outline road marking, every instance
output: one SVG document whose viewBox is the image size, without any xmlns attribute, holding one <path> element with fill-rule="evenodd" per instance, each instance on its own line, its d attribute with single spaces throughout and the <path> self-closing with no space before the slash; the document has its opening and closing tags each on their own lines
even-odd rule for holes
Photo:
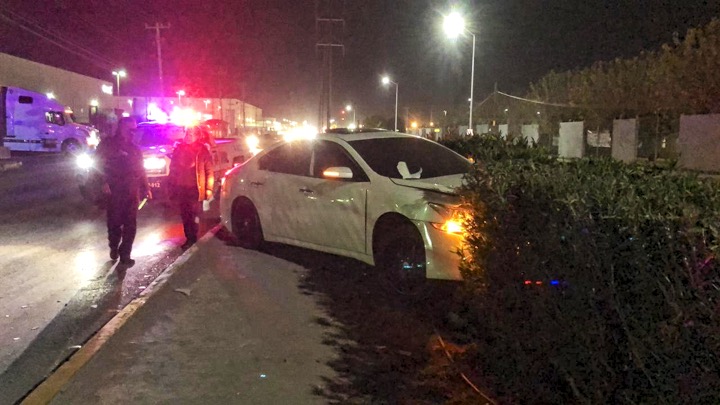
<svg viewBox="0 0 720 405">
<path fill-rule="evenodd" d="M 133 300 L 104 325 L 93 337 L 23 399 L 20 405 L 42 405 L 49 404 L 54 398 L 73 378 L 100 350 L 109 340 L 153 295 L 157 293 L 198 248 L 196 244 L 187 250 L 152 282 L 150 286 L 140 293 L 138 297 Z M 222 225 L 218 224 L 206 233 L 200 240 L 205 242 L 218 232 Z"/>
</svg>

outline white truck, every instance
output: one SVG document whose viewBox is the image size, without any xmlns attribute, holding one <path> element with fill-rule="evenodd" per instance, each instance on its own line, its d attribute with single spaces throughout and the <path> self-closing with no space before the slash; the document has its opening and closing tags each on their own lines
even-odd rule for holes
<svg viewBox="0 0 720 405">
<path fill-rule="evenodd" d="M 95 128 L 79 124 L 73 122 L 72 112 L 67 110 L 63 105 L 46 95 L 16 87 L 0 86 L 0 138 L 3 142 L 5 147 L 12 151 L 47 152 L 60 152 L 71 153 L 94 148 L 99 143 L 99 134 Z"/>
</svg>

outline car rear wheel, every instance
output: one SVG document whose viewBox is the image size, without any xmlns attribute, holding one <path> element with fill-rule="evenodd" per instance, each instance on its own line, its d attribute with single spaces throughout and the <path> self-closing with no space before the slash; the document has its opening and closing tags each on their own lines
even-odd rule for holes
<svg viewBox="0 0 720 405">
<path fill-rule="evenodd" d="M 379 247 L 379 254 L 375 261 L 381 272 L 381 276 L 391 290 L 404 295 L 418 295 L 424 292 L 427 286 L 426 281 L 426 261 L 424 244 L 421 237 L 416 229 L 409 224 L 392 230 L 382 237 Z"/>
<path fill-rule="evenodd" d="M 237 240 L 240 246 L 249 249 L 257 250 L 263 245 L 263 236 L 259 217 L 253 204 L 249 200 L 243 199 L 234 201 L 232 212 L 232 227 L 233 233 Z"/>
</svg>

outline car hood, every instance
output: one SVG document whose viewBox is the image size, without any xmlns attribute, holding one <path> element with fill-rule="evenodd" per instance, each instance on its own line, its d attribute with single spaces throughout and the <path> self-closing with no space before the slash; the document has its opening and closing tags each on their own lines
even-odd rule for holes
<svg viewBox="0 0 720 405">
<path fill-rule="evenodd" d="M 140 149 L 144 155 L 154 155 L 159 153 L 163 154 L 167 154 L 172 152 L 174 148 L 174 144 L 169 144 L 167 145 L 140 146 Z"/>
<path fill-rule="evenodd" d="M 391 178 L 390 180 L 395 184 L 402 186 L 431 191 L 447 194 L 456 195 L 458 194 L 457 190 L 462 184 L 464 174 L 456 174 L 447 176 L 424 179 L 397 179 Z"/>
<path fill-rule="evenodd" d="M 88 133 L 92 131 L 96 131 L 96 129 L 94 127 L 82 124 L 76 123 L 72 122 L 74 123 L 69 123 L 69 127 L 70 126 L 77 129 L 81 129 L 87 131 Z"/>
</svg>

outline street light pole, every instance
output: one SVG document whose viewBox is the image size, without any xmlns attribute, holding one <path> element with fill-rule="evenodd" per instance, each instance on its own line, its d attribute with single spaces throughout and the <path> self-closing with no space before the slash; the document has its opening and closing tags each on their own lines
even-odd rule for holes
<svg viewBox="0 0 720 405">
<path fill-rule="evenodd" d="M 395 97 L 395 129 L 394 129 L 397 133 L 398 129 L 397 119 L 398 115 L 398 100 L 399 86 L 397 82 L 392 81 L 389 77 L 386 76 L 382 78 L 382 83 L 387 85 L 391 83 L 395 85 L 396 92 Z"/>
<path fill-rule="evenodd" d="M 120 94 L 120 78 L 122 77 L 126 77 L 126 71 L 124 70 L 121 70 L 117 71 L 112 71 L 113 76 L 117 77 L 116 78 L 116 88 L 117 96 L 121 95 Z"/>
<path fill-rule="evenodd" d="M 353 113 L 353 117 L 352 124 L 356 126 L 357 128 L 356 117 L 356 111 L 353 105 L 349 104 L 348 104 L 345 109 L 348 112 L 352 111 Z"/>
<path fill-rule="evenodd" d="M 396 91 L 395 98 L 395 122 L 394 127 L 395 125 L 395 132 L 399 131 L 398 130 L 398 99 L 399 87 L 398 83 L 394 82 L 393 83 L 395 86 Z"/>
<path fill-rule="evenodd" d="M 472 135 L 474 133 L 473 124 L 473 108 L 474 86 L 474 77 L 475 55 L 475 46 L 476 36 L 472 32 L 468 31 L 472 37 L 472 51 L 471 74 L 470 100 L 469 126 Z"/>
<path fill-rule="evenodd" d="M 474 33 L 465 28 L 465 22 L 462 16 L 454 11 L 445 17 L 443 27 L 448 37 L 452 39 L 457 38 L 460 34 L 465 33 L 472 35 L 472 50 L 471 73 L 470 101 L 469 122 L 468 130 L 470 133 L 474 132 L 472 125 L 473 102 L 474 92 L 474 73 L 475 59 L 476 37 Z"/>
</svg>

